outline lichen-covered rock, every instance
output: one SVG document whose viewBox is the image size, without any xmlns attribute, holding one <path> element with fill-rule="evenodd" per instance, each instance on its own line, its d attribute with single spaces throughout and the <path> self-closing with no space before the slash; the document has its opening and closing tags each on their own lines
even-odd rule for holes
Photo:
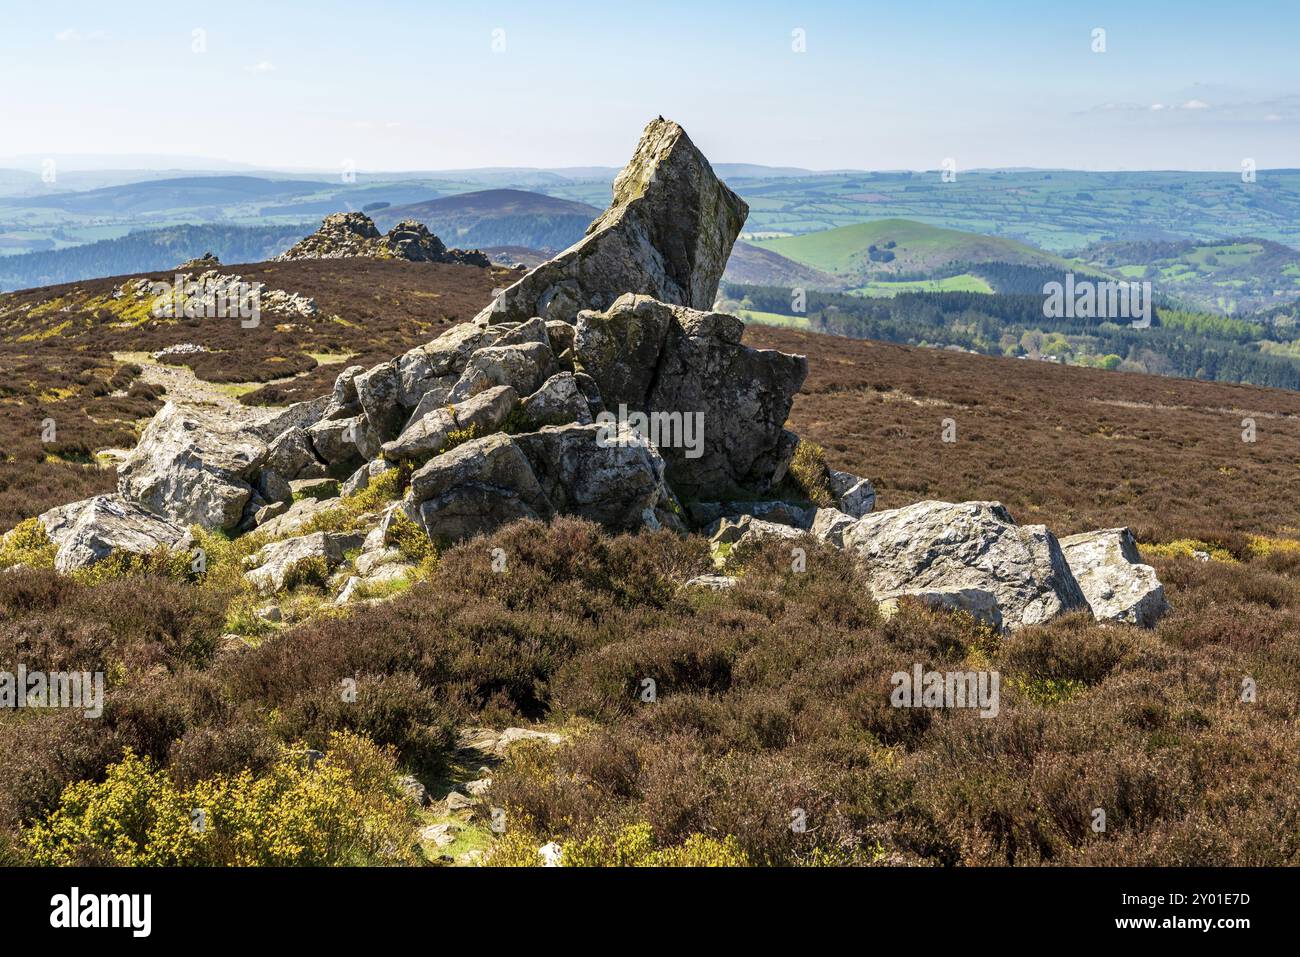
<svg viewBox="0 0 1300 957">
<path fill-rule="evenodd" d="M 345 551 L 361 547 L 363 535 L 316 532 L 311 534 L 274 542 L 264 546 L 247 560 L 245 577 L 261 594 L 271 594 L 300 583 L 325 584 L 311 578 L 317 571 L 328 572 L 343 562 Z"/>
<path fill-rule="evenodd" d="M 344 418 L 323 420 L 310 427 L 307 432 L 316 453 L 328 466 L 344 466 L 372 458 L 379 453 L 381 446 L 377 436 L 373 433 L 365 414 Z"/>
<path fill-rule="evenodd" d="M 354 380 L 358 402 L 365 416 L 371 432 L 382 441 L 397 435 L 407 417 L 407 412 L 400 403 L 399 361 L 395 359 L 379 364 L 356 376 Z"/>
<path fill-rule="evenodd" d="M 639 412 L 647 416 L 645 425 L 667 463 L 669 484 L 683 498 L 704 498 L 766 491 L 782 478 L 793 449 L 784 425 L 794 398 L 808 373 L 805 357 L 742 346 L 743 323 L 735 317 L 656 302 L 642 296 L 627 295 L 619 298 L 605 313 L 585 311 L 578 318 L 575 349 L 577 367 L 595 381 L 609 417 Z"/>
<path fill-rule="evenodd" d="M 874 509 L 876 494 L 872 483 L 868 480 L 846 472 L 830 470 L 830 488 L 840 511 L 855 518 L 859 518 L 869 513 Z"/>
<path fill-rule="evenodd" d="M 267 457 L 267 445 L 247 428 L 247 421 L 206 407 L 182 406 L 169 402 L 153 417 L 137 446 L 118 469 L 118 492 L 125 498 L 137 502 L 149 510 L 184 526 L 195 524 L 208 529 L 233 529 L 240 521 L 253 491 L 250 481 Z"/>
<path fill-rule="evenodd" d="M 150 555 L 161 550 L 184 551 L 191 547 L 192 539 L 187 529 L 179 524 L 169 521 L 116 494 L 108 494 L 57 507 L 39 516 L 39 520 L 51 542 L 57 546 L 55 569 L 66 572 L 91 566 L 115 553 L 125 553 L 142 556 Z"/>
<path fill-rule="evenodd" d="M 416 419 L 394 440 L 383 445 L 383 456 L 394 461 L 415 461 L 437 454 L 449 445 L 453 433 L 473 430 L 476 436 L 493 432 L 504 422 L 517 402 L 517 393 L 509 386 L 495 386 L 478 393 L 459 405 L 450 405 L 435 407 Z"/>
<path fill-rule="evenodd" d="M 317 477 L 325 475 L 325 468 L 316 455 L 309 436 L 304 428 L 295 426 L 285 430 L 273 439 L 269 446 L 264 468 L 273 470 L 286 480 Z"/>
<path fill-rule="evenodd" d="M 855 523 L 856 518 L 833 508 L 817 508 L 810 529 L 811 534 L 819 540 L 839 548 L 844 547 L 843 534 Z"/>
<path fill-rule="evenodd" d="M 452 412 L 458 429 L 464 431 L 472 430 L 475 435 L 485 435 L 498 429 L 506 420 L 518 401 L 519 395 L 509 384 L 492 387 L 476 394 L 468 400 L 452 406 Z"/>
<path fill-rule="evenodd" d="M 651 444 L 631 430 L 623 430 L 609 441 L 603 441 L 600 426 L 573 424 L 517 435 L 514 440 L 526 457 L 548 501 L 556 511 L 585 518 L 615 529 L 631 529 L 646 524 L 665 495 L 664 460 Z"/>
<path fill-rule="evenodd" d="M 447 399 L 453 403 L 462 402 L 480 392 L 495 386 L 508 385 L 519 395 L 531 395 L 558 369 L 548 343 L 530 341 L 503 345 L 494 345 L 480 348 L 471 355 L 460 378 L 450 391 Z"/>
<path fill-rule="evenodd" d="M 382 475 L 386 472 L 394 470 L 397 466 L 383 458 L 375 458 L 358 468 L 340 487 L 339 494 L 344 497 L 353 495 L 369 487 L 372 480 Z"/>
<path fill-rule="evenodd" d="M 504 292 L 474 320 L 483 325 L 504 321 L 523 321 L 534 316 L 573 323 L 582 309 L 604 309 L 623 293 L 641 293 L 665 302 L 707 309 L 712 304 L 733 244 L 748 214 L 748 206 L 717 178 L 708 162 L 678 124 L 659 118 L 648 124 L 630 161 L 615 179 L 612 204 L 589 228 L 583 240 L 531 271 Z"/>
<path fill-rule="evenodd" d="M 1003 628 L 1010 630 L 1043 623 L 1065 612 L 1089 607 L 1054 535 L 1042 525 L 1018 526 L 1000 502 L 950 503 L 926 500 L 907 507 L 868 514 L 843 531 L 844 548 L 856 555 L 877 601 L 911 595 L 978 589 L 995 597 Z"/>
<path fill-rule="evenodd" d="M 527 459 L 512 437 L 500 432 L 466 442 L 432 459 L 411 475 L 407 500 L 415 504 L 420 504 L 465 486 L 472 486 L 518 499 L 536 514 L 550 514 L 550 505 Z"/>
<path fill-rule="evenodd" d="M 457 429 L 456 420 L 450 408 L 444 405 L 432 408 L 410 423 L 396 439 L 385 443 L 382 447 L 382 456 L 393 461 L 415 461 L 437 454 L 448 446 L 450 433 Z"/>
<path fill-rule="evenodd" d="M 1142 563 L 1133 535 L 1128 528 L 1114 528 L 1078 534 L 1061 539 L 1060 544 L 1065 557 L 1097 621 L 1102 622 L 1120 622 L 1149 628 L 1154 626 L 1169 608 L 1154 568 Z"/>
<path fill-rule="evenodd" d="M 527 419 L 538 426 L 571 424 L 590 424 L 593 420 L 588 401 L 582 392 L 573 374 L 569 372 L 560 372 L 546 380 L 538 390 L 523 401 L 523 412 Z"/>
</svg>

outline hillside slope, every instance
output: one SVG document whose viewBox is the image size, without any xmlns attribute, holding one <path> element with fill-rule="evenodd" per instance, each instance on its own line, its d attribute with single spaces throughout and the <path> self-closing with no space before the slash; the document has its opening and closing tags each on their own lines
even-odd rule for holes
<svg viewBox="0 0 1300 957">
<path fill-rule="evenodd" d="M 438 198 L 428 201 L 376 210 L 373 217 L 380 230 L 386 230 L 402 220 L 411 219 L 424 223 L 450 246 L 477 248 L 488 246 L 521 246 L 536 249 L 561 250 L 580 239 L 591 222 L 600 214 L 600 210 L 582 203 L 517 189 L 491 189 Z"/>
<path fill-rule="evenodd" d="M 835 275 L 850 286 L 863 286 L 873 280 L 899 280 L 934 278 L 954 275 L 967 265 L 996 262 L 1027 266 L 1067 268 L 1064 259 L 1012 240 L 942 228 L 908 220 L 884 219 L 801 235 L 751 240 L 755 245 L 816 269 Z"/>
</svg>

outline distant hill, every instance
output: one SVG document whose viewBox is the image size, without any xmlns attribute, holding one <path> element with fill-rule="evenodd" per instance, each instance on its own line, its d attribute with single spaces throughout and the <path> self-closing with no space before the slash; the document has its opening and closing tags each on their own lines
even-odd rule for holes
<svg viewBox="0 0 1300 957">
<path fill-rule="evenodd" d="M 412 219 L 424 223 L 450 247 L 477 248 L 503 246 L 521 246 L 533 249 L 558 251 L 571 245 L 583 236 L 588 226 L 602 211 L 583 203 L 518 189 L 493 189 L 465 193 L 375 211 L 373 219 L 382 231 L 405 219 Z"/>
<path fill-rule="evenodd" d="M 218 176 L 214 177 L 184 177 L 133 183 L 78 192 L 4 199 L 0 201 L 0 206 L 21 206 L 27 208 L 52 208 L 85 215 L 122 215 L 191 208 L 216 208 L 247 202 L 265 202 L 314 193 L 328 187 L 326 182 L 305 180 L 272 180 L 250 176 Z"/>
<path fill-rule="evenodd" d="M 932 274 L 950 265 L 989 262 L 1007 262 L 1025 265 L 1063 264 L 1063 259 L 1012 240 L 943 228 L 903 219 L 884 219 L 796 236 L 753 240 L 754 244 L 804 264 L 849 280 L 866 279 L 874 276 L 903 278 L 913 274 Z"/>
<path fill-rule="evenodd" d="M 1151 281 L 1156 293 L 1195 307 L 1230 313 L 1253 311 L 1275 305 L 1279 300 L 1300 296 L 1300 252 L 1288 246 L 1258 238 L 1242 238 L 1216 242 L 1184 241 L 1180 242 L 1142 241 L 1102 243 L 1089 247 L 1076 257 L 1081 261 L 1131 279 Z"/>
<path fill-rule="evenodd" d="M 734 246 L 724 274 L 724 281 L 752 285 L 801 287 L 813 289 L 834 290 L 845 288 L 845 283 L 842 278 L 793 260 L 774 251 L 746 242 L 737 242 Z"/>
<path fill-rule="evenodd" d="M 55 251 L 30 253 L 0 258 L 0 291 L 32 288 L 105 276 L 146 273 L 165 270 L 210 251 L 225 263 L 258 262 L 271 259 L 313 229 L 314 225 L 297 224 L 281 226 L 253 227 L 212 225 L 186 225 L 134 232 L 126 236 Z"/>
</svg>

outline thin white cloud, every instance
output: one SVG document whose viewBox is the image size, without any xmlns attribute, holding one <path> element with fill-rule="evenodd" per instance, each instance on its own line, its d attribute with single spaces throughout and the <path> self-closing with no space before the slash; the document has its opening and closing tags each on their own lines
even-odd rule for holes
<svg viewBox="0 0 1300 957">
<path fill-rule="evenodd" d="M 1199 99 L 1190 99 L 1182 104 L 1181 109 L 1186 110 L 1202 110 L 1211 108 L 1209 104 Z"/>
<path fill-rule="evenodd" d="M 256 73 L 267 73 L 275 71 L 275 65 L 269 61 L 261 61 L 256 64 L 246 68 L 249 72 Z"/>
</svg>

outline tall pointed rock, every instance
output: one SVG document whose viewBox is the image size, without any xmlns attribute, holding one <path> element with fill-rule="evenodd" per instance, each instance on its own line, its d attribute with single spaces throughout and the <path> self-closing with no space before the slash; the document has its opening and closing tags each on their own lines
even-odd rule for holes
<svg viewBox="0 0 1300 957">
<path fill-rule="evenodd" d="M 580 309 L 606 310 L 623 293 L 647 294 L 660 302 L 710 310 L 734 242 L 748 214 L 748 205 L 717 178 L 709 163 L 677 123 L 659 117 L 647 125 L 632 158 L 615 180 L 613 203 L 588 229 L 584 238 L 554 258 L 538 266 L 499 295 L 475 320 L 481 324 L 526 320 L 534 315 L 574 323 Z"/>
</svg>

